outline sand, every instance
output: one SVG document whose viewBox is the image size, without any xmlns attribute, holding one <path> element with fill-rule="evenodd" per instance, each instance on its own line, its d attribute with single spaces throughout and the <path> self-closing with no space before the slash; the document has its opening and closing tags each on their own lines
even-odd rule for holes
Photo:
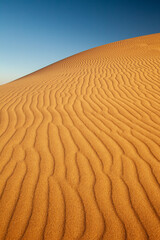
<svg viewBox="0 0 160 240">
<path fill-rule="evenodd" d="M 124 240 L 160 239 L 160 34 L 154 34 L 113 43 L 98 47 L 72 56 L 10 83 L 0 86 L 0 240 L 43 240 L 71 240 L 75 239 L 88 240 Z"/>
</svg>

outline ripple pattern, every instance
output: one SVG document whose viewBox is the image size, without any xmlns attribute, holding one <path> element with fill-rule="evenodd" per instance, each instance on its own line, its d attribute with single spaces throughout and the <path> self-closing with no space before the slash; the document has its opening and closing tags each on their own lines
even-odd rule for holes
<svg viewBox="0 0 160 240">
<path fill-rule="evenodd" d="M 0 86 L 0 240 L 121 240 L 160 240 L 160 33 L 109 44 L 86 51 L 65 59 L 10 83 Z"/>
</svg>

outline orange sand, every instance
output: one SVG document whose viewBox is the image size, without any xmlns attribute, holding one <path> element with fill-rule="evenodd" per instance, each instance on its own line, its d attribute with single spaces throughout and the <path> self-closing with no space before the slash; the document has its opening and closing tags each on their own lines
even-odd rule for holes
<svg viewBox="0 0 160 240">
<path fill-rule="evenodd" d="M 152 239 L 156 240 L 160 239 L 160 34 L 154 34 L 109 44 L 83 52 L 58 62 L 36 72 L 10 83 L 0 86 L 0 209 L 0 240 L 61 240 L 102 240 L 119 240 L 123 239 L 134 240 Z"/>
</svg>

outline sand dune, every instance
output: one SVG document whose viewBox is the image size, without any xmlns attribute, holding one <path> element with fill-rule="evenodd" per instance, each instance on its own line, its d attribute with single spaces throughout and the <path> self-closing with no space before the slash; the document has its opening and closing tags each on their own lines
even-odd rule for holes
<svg viewBox="0 0 160 240">
<path fill-rule="evenodd" d="M 117 240 L 126 239 L 131 240 L 160 239 L 160 34 L 154 34 L 109 44 L 86 51 L 65 59 L 13 82 L 0 86 L 0 240 L 43 240 L 71 240 L 75 239 L 88 240 Z"/>
</svg>

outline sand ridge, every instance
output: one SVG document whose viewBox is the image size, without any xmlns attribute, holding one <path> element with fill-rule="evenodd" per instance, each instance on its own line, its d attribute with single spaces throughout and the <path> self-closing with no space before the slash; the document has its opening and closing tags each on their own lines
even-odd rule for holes
<svg viewBox="0 0 160 240">
<path fill-rule="evenodd" d="M 73 240 L 77 239 L 88 240 L 120 240 L 126 239 L 130 240 L 147 239 L 156 240 L 160 239 L 160 94 L 160 33 L 146 36 L 125 40 L 98 47 L 72 56 L 10 83 L 0 86 L 0 240 L 40 240 L 44 239 L 49 240 Z"/>
</svg>

